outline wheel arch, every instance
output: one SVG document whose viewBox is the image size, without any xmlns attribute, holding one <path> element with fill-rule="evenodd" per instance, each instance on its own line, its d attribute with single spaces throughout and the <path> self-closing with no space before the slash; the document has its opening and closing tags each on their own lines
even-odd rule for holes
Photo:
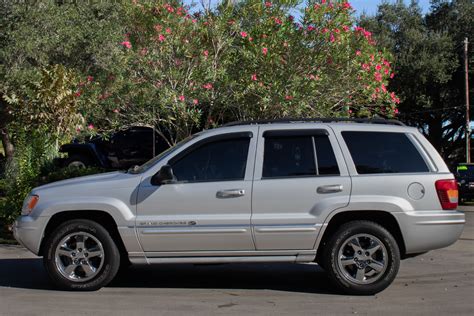
<svg viewBox="0 0 474 316">
<path fill-rule="evenodd" d="M 117 224 L 114 218 L 110 214 L 105 211 L 97 210 L 73 210 L 69 211 L 61 211 L 51 216 L 44 230 L 38 254 L 40 256 L 44 256 L 45 242 L 47 238 L 58 226 L 67 221 L 77 219 L 87 219 L 96 222 L 104 227 L 109 233 L 116 244 L 120 252 L 122 258 L 128 258 L 128 253 L 122 238 L 118 230 Z"/>
<path fill-rule="evenodd" d="M 374 222 L 382 226 L 390 232 L 395 239 L 400 250 L 400 254 L 402 259 L 406 258 L 406 248 L 404 239 L 397 219 L 390 212 L 378 210 L 352 210 L 350 211 L 342 211 L 331 216 L 322 234 L 318 239 L 316 246 L 317 252 L 316 259 L 319 263 L 323 252 L 324 246 L 332 234 L 342 225 L 348 222 L 358 220 L 365 220 Z"/>
</svg>

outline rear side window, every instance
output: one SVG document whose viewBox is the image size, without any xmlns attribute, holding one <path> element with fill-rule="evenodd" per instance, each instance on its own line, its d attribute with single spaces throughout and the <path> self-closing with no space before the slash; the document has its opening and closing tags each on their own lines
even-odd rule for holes
<svg viewBox="0 0 474 316">
<path fill-rule="evenodd" d="M 264 160 L 262 178 L 298 177 L 324 175 L 339 175 L 339 171 L 332 147 L 327 136 L 314 136 L 291 136 L 265 137 Z"/>
<path fill-rule="evenodd" d="M 406 134 L 402 133 L 382 132 L 369 132 L 347 131 L 341 133 L 344 139 L 350 152 L 358 173 L 363 174 L 390 173 L 407 173 L 428 172 L 429 170 L 423 158 Z"/>
</svg>

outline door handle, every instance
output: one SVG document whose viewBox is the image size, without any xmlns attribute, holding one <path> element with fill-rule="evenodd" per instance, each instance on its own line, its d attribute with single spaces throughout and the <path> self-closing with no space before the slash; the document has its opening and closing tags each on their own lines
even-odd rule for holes
<svg viewBox="0 0 474 316">
<path fill-rule="evenodd" d="M 216 198 L 222 199 L 229 198 L 233 198 L 240 197 L 245 195 L 245 190 L 243 189 L 229 189 L 231 190 L 226 190 L 218 191 L 216 194 Z"/>
<path fill-rule="evenodd" d="M 324 194 L 341 192 L 343 189 L 343 185 L 342 185 L 336 184 L 338 185 L 329 185 L 321 186 L 317 188 L 317 193 Z"/>
</svg>

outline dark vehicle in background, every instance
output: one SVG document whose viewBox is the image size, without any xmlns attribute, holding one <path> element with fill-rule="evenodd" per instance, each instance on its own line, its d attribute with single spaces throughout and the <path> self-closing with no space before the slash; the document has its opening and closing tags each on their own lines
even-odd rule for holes
<svg viewBox="0 0 474 316">
<path fill-rule="evenodd" d="M 60 152 L 67 153 L 67 158 L 60 158 L 56 160 L 57 164 L 64 167 L 82 167 L 95 166 L 110 169 L 127 169 L 136 165 L 140 165 L 149 160 L 169 147 L 165 141 L 156 132 L 153 138 L 153 128 L 136 126 L 122 131 L 119 131 L 106 138 L 99 136 L 93 138 L 83 143 L 75 141 L 71 143 L 61 146 Z M 155 146 L 152 145 L 155 141 Z"/>
<path fill-rule="evenodd" d="M 455 176 L 457 180 L 458 184 L 459 192 L 459 202 L 465 202 L 470 200 L 474 200 L 474 164 L 470 163 L 461 163 L 456 166 Z"/>
</svg>

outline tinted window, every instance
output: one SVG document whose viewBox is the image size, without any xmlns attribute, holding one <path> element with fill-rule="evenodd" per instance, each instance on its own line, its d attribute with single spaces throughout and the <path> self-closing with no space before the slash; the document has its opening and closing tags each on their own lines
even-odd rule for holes
<svg viewBox="0 0 474 316">
<path fill-rule="evenodd" d="M 250 138 L 243 139 L 229 139 L 205 144 L 197 148 L 176 162 L 172 165 L 174 173 L 178 181 L 190 182 L 209 181 L 223 181 L 244 179 Z"/>
<path fill-rule="evenodd" d="M 342 132 L 343 137 L 348 147 L 359 174 L 388 173 L 428 172 L 429 170 L 425 162 L 420 154 L 408 137 L 402 133 L 378 132 L 355 132 Z"/>
<path fill-rule="evenodd" d="M 338 175 L 340 174 L 336 159 L 331 145 L 329 140 L 327 136 L 319 136 L 314 138 L 316 149 L 316 154 L 317 158 L 319 175 Z"/>
<path fill-rule="evenodd" d="M 315 175 L 316 173 L 313 145 L 311 136 L 298 136 L 294 137 L 274 137 L 265 138 L 264 160 L 262 177 L 266 178 L 273 177 L 306 176 Z"/>
</svg>

